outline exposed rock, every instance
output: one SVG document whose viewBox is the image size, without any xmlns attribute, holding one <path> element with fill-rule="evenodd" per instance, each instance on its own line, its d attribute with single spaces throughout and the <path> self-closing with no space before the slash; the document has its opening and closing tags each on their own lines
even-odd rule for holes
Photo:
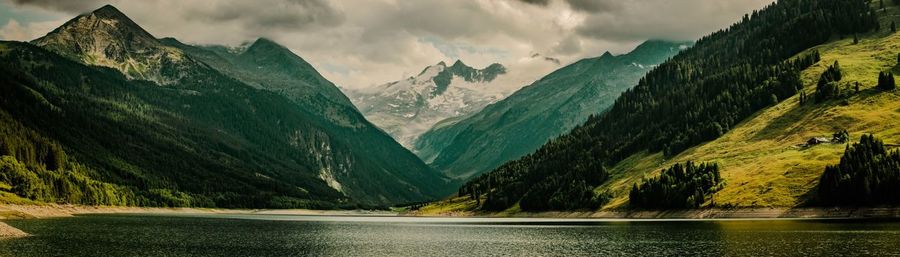
<svg viewBox="0 0 900 257">
<path fill-rule="evenodd" d="M 91 13 L 78 16 L 46 35 L 31 42 L 32 43 L 72 59 L 86 64 L 113 68 L 122 72 L 127 78 L 153 81 L 161 85 L 171 84 L 186 76 L 189 71 L 188 67 L 196 66 L 193 60 L 188 59 L 182 52 L 174 48 L 162 45 L 157 39 L 115 8 L 108 5 Z"/>
<path fill-rule="evenodd" d="M 811 146 L 828 143 L 832 142 L 828 139 L 824 137 L 813 137 L 808 140 L 806 144 L 807 146 Z"/>
</svg>

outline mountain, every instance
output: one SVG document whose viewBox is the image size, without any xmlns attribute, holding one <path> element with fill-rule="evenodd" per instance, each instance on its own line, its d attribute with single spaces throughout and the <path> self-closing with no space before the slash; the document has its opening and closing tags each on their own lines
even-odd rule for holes
<svg viewBox="0 0 900 257">
<path fill-rule="evenodd" d="M 173 38 L 164 38 L 160 40 L 165 45 L 179 49 L 193 58 L 201 61 L 229 76 L 236 78 L 248 85 L 261 89 L 280 93 L 304 106 L 317 108 L 315 112 L 324 114 L 335 123 L 348 127 L 359 127 L 364 126 L 364 121 L 357 119 L 349 119 L 337 113 L 346 112 L 356 112 L 354 106 L 346 96 L 332 83 L 323 77 L 309 63 L 286 48 L 266 38 L 260 38 L 251 44 L 238 47 L 230 47 L 214 45 L 204 46 L 194 46 L 183 43 Z"/>
<path fill-rule="evenodd" d="M 356 90 L 348 90 L 348 93 L 364 115 L 375 124 L 384 129 L 403 145 L 410 147 L 416 138 L 435 124 L 446 119 L 468 115 L 504 97 L 503 89 L 492 87 L 491 82 L 506 73 L 505 67 L 499 64 L 493 64 L 480 70 L 471 67 L 458 60 L 452 65 L 448 66 L 443 62 L 427 67 L 418 76 L 369 88 Z"/>
<path fill-rule="evenodd" d="M 435 189 L 444 187 L 446 179 L 365 119 L 336 87 L 318 74 L 308 63 L 276 43 L 262 39 L 239 53 L 214 58 L 179 48 L 176 39 L 159 41 L 110 5 L 79 16 L 32 43 L 4 42 L 0 47 L 0 56 L 3 60 L 3 92 L 14 97 L 4 99 L 0 104 L 15 133 L 2 137 L 14 159 L 2 159 L 18 171 L 16 177 L 39 177 L 15 195 L 32 200 L 75 203 L 254 208 L 332 208 L 357 204 L 380 206 L 433 199 L 444 194 Z M 122 199 L 110 199 L 110 191 L 128 192 L 119 194 Z"/>
<path fill-rule="evenodd" d="M 423 134 L 414 144 L 414 151 L 433 167 L 450 177 L 464 180 L 493 169 L 507 161 L 518 158 L 533 151 L 552 138 L 568 131 L 587 120 L 589 116 L 597 114 L 608 108 L 621 93 L 637 84 L 639 78 L 652 68 L 689 46 L 691 43 L 656 41 L 647 41 L 628 54 L 615 56 L 608 52 L 599 57 L 584 59 L 562 68 L 521 89 L 504 99 L 458 121 L 442 123 Z"/>
<path fill-rule="evenodd" d="M 892 91 L 867 89 L 879 72 L 896 69 L 896 42 L 884 37 L 896 38 L 896 33 L 880 30 L 896 20 L 893 9 L 874 11 L 866 1 L 823 0 L 819 1 L 779 1 L 749 15 L 730 27 L 701 38 L 696 44 L 653 69 L 634 88 L 623 93 L 609 109 L 523 158 L 508 162 L 462 186 L 453 205 L 472 209 L 526 211 L 628 208 L 631 195 L 640 195 L 643 207 L 681 202 L 688 206 L 729 208 L 735 206 L 768 206 L 793 207 L 809 203 L 826 164 L 837 161 L 840 145 L 819 147 L 798 138 L 823 133 L 823 129 L 839 130 L 842 126 L 861 133 L 897 134 L 890 132 L 896 108 L 890 103 L 897 95 Z M 853 67 L 854 78 L 869 78 L 835 85 L 843 98 L 821 103 L 803 102 L 802 106 L 797 105 L 811 91 L 817 91 L 817 81 L 830 63 L 824 64 L 819 59 L 845 56 Z M 725 184 L 706 184 L 711 177 L 680 183 L 697 166 L 675 162 L 713 162 L 711 174 L 720 174 Z M 850 34 L 861 36 L 862 44 L 850 39 L 828 42 Z M 649 190 L 653 183 L 667 185 L 671 190 Z M 818 171 L 809 172 L 810 167 L 819 167 Z M 658 175 L 661 168 L 669 175 Z M 671 192 L 688 192 L 676 196 Z M 662 192 L 656 196 L 646 192 Z M 865 43 L 866 39 L 878 42 Z"/>
<path fill-rule="evenodd" d="M 79 16 L 67 22 L 50 33 L 46 36 L 36 39 L 32 43 L 72 59 L 80 60 L 87 64 L 114 68 L 121 71 L 128 79 L 139 79 L 153 81 L 161 85 L 166 85 L 175 83 L 180 79 L 187 76 L 198 63 L 184 57 L 183 53 L 171 48 L 163 47 L 157 39 L 111 5 L 107 5 L 89 14 Z"/>
</svg>

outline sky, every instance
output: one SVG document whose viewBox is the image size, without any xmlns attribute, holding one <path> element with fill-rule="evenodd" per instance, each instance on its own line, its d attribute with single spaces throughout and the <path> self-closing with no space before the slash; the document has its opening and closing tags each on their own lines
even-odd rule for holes
<svg viewBox="0 0 900 257">
<path fill-rule="evenodd" d="M 458 59 L 475 68 L 482 68 L 492 63 L 501 63 L 509 69 L 502 84 L 507 87 L 516 88 L 527 85 L 561 66 L 542 57 L 556 58 L 562 66 L 584 58 L 596 57 L 607 51 L 617 54 L 625 53 L 647 39 L 680 40 L 693 40 L 730 25 L 747 13 L 769 4 L 773 0 L 339 0 L 265 0 L 243 1 L 207 0 L 0 0 L 0 39 L 26 41 L 42 36 L 76 15 L 89 12 L 106 4 L 112 4 L 157 38 L 173 37 L 187 43 L 204 45 L 211 44 L 235 46 L 263 37 L 269 38 L 287 47 L 309 62 L 327 78 L 341 87 L 353 89 L 370 87 L 416 75 L 427 66 L 443 61 L 451 63 Z"/>
</svg>

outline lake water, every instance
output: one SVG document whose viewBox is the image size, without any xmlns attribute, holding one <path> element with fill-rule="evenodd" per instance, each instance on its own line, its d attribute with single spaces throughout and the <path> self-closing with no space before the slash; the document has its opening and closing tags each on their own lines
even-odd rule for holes
<svg viewBox="0 0 900 257">
<path fill-rule="evenodd" d="M 658 221 L 459 218 L 361 217 L 296 216 L 282 215 L 86 215 L 69 218 L 30 220 L 11 220 L 6 222 L 33 235 L 25 238 L 0 240 L 0 256 L 364 256 L 368 257 L 387 256 L 710 256 L 900 256 L 900 223 L 845 220 L 768 220 Z"/>
</svg>

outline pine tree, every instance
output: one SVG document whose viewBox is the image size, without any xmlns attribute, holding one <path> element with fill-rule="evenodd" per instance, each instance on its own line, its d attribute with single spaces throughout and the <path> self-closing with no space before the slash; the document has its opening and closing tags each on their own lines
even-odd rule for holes
<svg viewBox="0 0 900 257">
<path fill-rule="evenodd" d="M 859 142 L 847 147 L 838 165 L 828 165 L 820 179 L 818 194 L 820 203 L 827 205 L 862 205 L 895 204 L 900 203 L 900 194 L 896 193 L 896 188 L 900 187 L 900 152 L 896 151 L 889 152 L 882 141 L 871 135 L 863 135 Z"/>
<path fill-rule="evenodd" d="M 892 90 L 896 88 L 895 81 L 892 73 L 888 72 L 883 72 L 879 74 L 878 83 L 878 88 L 885 90 Z"/>
</svg>

